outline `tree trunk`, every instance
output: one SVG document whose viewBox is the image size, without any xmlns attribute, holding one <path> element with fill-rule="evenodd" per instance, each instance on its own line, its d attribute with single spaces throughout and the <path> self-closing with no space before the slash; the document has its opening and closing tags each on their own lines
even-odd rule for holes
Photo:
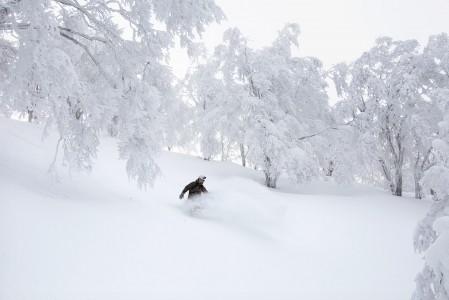
<svg viewBox="0 0 449 300">
<path fill-rule="evenodd" d="M 415 198 L 418 199 L 422 199 L 422 195 L 421 186 L 419 182 L 422 176 L 422 173 L 420 169 L 420 165 L 421 155 L 419 151 L 418 151 L 415 163 L 414 169 L 414 173 L 415 191 Z"/>
<path fill-rule="evenodd" d="M 402 146 L 402 144 L 398 137 L 397 141 L 399 152 L 398 160 L 394 164 L 396 169 L 395 171 L 396 177 L 396 181 L 395 186 L 396 188 L 394 196 L 402 196 L 403 176 L 403 166 L 404 154 L 405 150 Z"/>
<path fill-rule="evenodd" d="M 275 173 L 270 172 L 271 166 L 271 161 L 269 157 L 267 155 L 265 158 L 265 168 L 264 172 L 265 176 L 265 182 L 266 186 L 272 188 L 276 188 L 276 186 L 277 180 L 279 175 Z"/>
<path fill-rule="evenodd" d="M 221 149 L 221 161 L 225 161 L 227 160 L 227 156 L 225 148 L 226 148 L 225 143 L 225 142 L 222 135 L 220 135 Z"/>
<path fill-rule="evenodd" d="M 33 121 L 34 117 L 34 115 L 33 110 L 29 110 L 27 111 L 28 115 L 28 122 L 31 123 Z"/>
<path fill-rule="evenodd" d="M 399 169 L 398 172 L 396 180 L 395 189 L 394 195 L 397 196 L 402 196 L 402 169 Z"/>
<path fill-rule="evenodd" d="M 399 129 L 399 132 L 395 132 L 390 126 L 389 116 L 387 113 L 386 118 L 386 127 L 381 129 L 386 139 L 387 144 L 393 160 L 394 167 L 392 167 L 391 173 L 389 171 L 385 162 L 381 157 L 380 161 L 385 175 L 387 179 L 390 183 L 390 187 L 394 196 L 402 196 L 403 175 L 402 171 L 404 158 L 405 149 L 403 145 L 403 140 L 405 137 L 403 133 L 403 123 L 406 119 L 405 117 L 401 119 L 398 129 Z M 394 177 L 388 175 L 393 173 Z"/>
<path fill-rule="evenodd" d="M 420 182 L 421 176 L 421 175 L 417 173 L 419 172 L 415 172 L 414 176 L 415 186 L 415 198 L 418 199 L 422 199 L 422 188 L 419 182 Z"/>
<path fill-rule="evenodd" d="M 82 115 L 83 115 L 83 111 L 78 108 L 75 113 L 75 118 L 78 120 L 80 120 Z"/>
<path fill-rule="evenodd" d="M 414 168 L 415 193 L 415 198 L 418 199 L 422 199 L 423 195 L 422 187 L 420 183 L 421 180 L 423 175 L 428 169 L 434 165 L 434 162 L 431 162 L 430 159 L 433 147 L 430 147 L 424 156 L 423 157 L 419 151 L 418 151 Z M 431 192 L 432 194 L 432 189 Z"/>
<path fill-rule="evenodd" d="M 242 162 L 242 166 L 244 166 L 245 168 L 246 164 L 246 156 L 245 149 L 243 144 L 240 144 L 240 151 Z"/>
<path fill-rule="evenodd" d="M 118 134 L 118 126 L 119 118 L 116 114 L 112 119 L 110 125 L 109 123 L 107 131 L 110 137 L 116 137 Z"/>
<path fill-rule="evenodd" d="M 380 163 L 385 177 L 389 183 L 389 186 L 392 194 L 395 195 L 395 186 L 392 179 L 389 171 L 383 159 L 381 158 L 379 158 L 379 161 Z"/>
<path fill-rule="evenodd" d="M 334 169 L 334 165 L 335 165 L 334 161 L 331 160 L 329 163 L 328 170 L 327 168 L 326 176 L 332 177 L 332 176 Z"/>
<path fill-rule="evenodd" d="M 272 188 L 276 188 L 277 178 L 277 176 L 274 176 L 265 171 L 264 173 L 265 175 L 265 183 L 267 187 Z"/>
</svg>

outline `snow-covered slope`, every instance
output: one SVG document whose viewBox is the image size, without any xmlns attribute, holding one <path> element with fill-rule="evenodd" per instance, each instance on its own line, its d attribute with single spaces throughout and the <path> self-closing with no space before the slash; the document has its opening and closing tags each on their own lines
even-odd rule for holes
<svg viewBox="0 0 449 300">
<path fill-rule="evenodd" d="M 396 300 L 409 298 L 414 288 L 414 276 L 422 267 L 421 257 L 413 253 L 412 234 L 416 223 L 426 212 L 429 203 L 409 198 L 396 198 L 376 189 L 360 186 L 341 188 L 330 181 L 315 182 L 298 189 L 292 189 L 287 181 L 280 180 L 278 191 L 267 189 L 262 184 L 262 175 L 256 171 L 230 163 L 204 161 L 198 158 L 174 153 L 163 153 L 158 161 L 164 174 L 150 191 L 139 191 L 134 182 L 129 182 L 125 173 L 125 163 L 118 160 L 113 139 L 103 138 L 97 162 L 92 174 L 71 173 L 58 164 L 59 183 L 47 176 L 46 172 L 53 159 L 57 138 L 53 135 L 41 142 L 42 129 L 34 125 L 0 118 L 0 299 L 4 300 L 157 299 L 357 299 Z M 210 206 L 200 216 L 192 217 L 186 212 L 185 201 L 177 199 L 182 188 L 200 174 L 205 174 L 210 196 L 205 200 Z"/>
</svg>

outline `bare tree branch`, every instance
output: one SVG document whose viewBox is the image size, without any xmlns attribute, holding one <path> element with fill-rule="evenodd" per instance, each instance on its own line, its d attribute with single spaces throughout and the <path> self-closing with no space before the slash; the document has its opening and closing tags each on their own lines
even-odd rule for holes
<svg viewBox="0 0 449 300">
<path fill-rule="evenodd" d="M 316 133 L 301 137 L 298 139 L 299 141 L 316 136 L 321 134 L 329 130 L 338 130 L 340 129 L 339 126 L 346 126 L 351 125 L 351 122 L 346 122 L 348 123 L 340 124 L 336 124 L 338 125 L 328 127 Z"/>
</svg>

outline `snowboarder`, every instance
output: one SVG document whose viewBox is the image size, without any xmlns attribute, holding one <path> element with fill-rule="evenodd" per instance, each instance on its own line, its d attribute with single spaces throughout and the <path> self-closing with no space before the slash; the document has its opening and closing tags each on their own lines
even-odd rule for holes
<svg viewBox="0 0 449 300">
<path fill-rule="evenodd" d="M 188 198 L 189 199 L 199 196 L 203 193 L 207 193 L 208 192 L 206 188 L 205 188 L 203 184 L 207 176 L 201 175 L 196 180 L 190 183 L 184 188 L 179 197 L 179 199 L 182 199 L 187 191 L 189 191 Z"/>
</svg>

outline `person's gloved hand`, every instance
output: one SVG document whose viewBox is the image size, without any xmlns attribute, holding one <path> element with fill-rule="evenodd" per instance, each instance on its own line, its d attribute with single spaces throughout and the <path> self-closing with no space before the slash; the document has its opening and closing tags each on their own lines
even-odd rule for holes
<svg viewBox="0 0 449 300">
<path fill-rule="evenodd" d="M 183 199 L 184 195 L 182 192 L 179 196 L 179 199 Z"/>
</svg>

